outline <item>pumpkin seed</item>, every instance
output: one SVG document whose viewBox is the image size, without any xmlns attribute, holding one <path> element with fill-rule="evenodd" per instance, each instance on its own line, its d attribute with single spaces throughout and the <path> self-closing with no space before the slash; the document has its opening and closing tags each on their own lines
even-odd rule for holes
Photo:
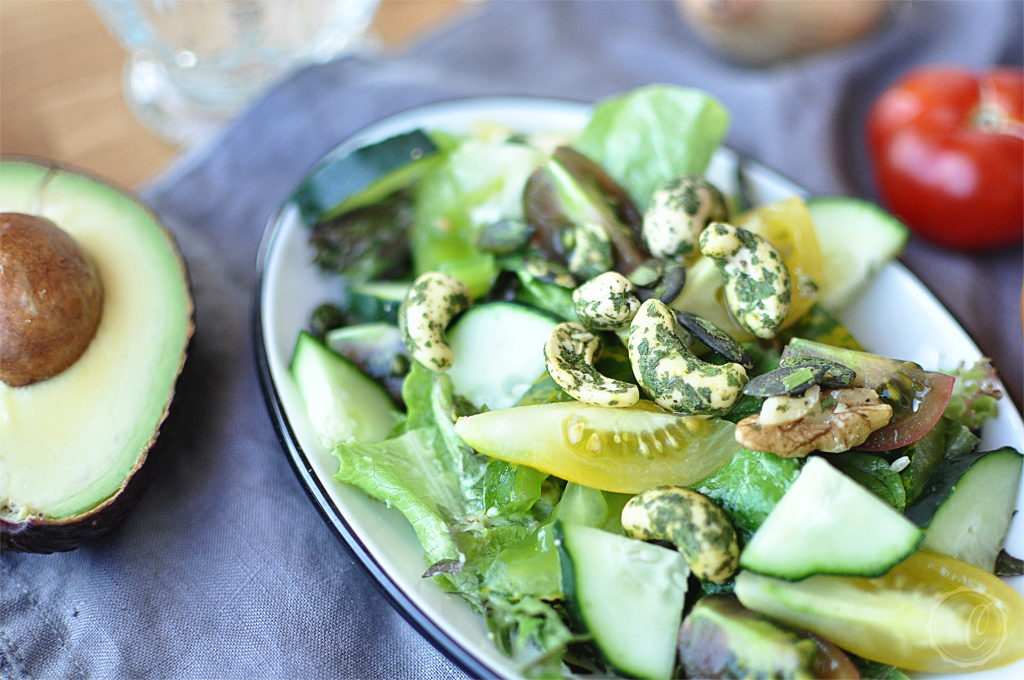
<svg viewBox="0 0 1024 680">
<path fill-rule="evenodd" d="M 645 261 L 631 272 L 628 276 L 629 281 L 635 286 L 640 287 L 650 287 L 657 283 L 661 278 L 664 272 L 664 264 L 659 260 L 652 258 Z"/>
<path fill-rule="evenodd" d="M 827 366 L 804 364 L 805 365 L 783 367 L 763 374 L 752 379 L 743 389 L 744 394 L 757 397 L 792 396 L 802 394 L 809 388 L 818 383 L 828 370 Z"/>
<path fill-rule="evenodd" d="M 739 364 L 747 370 L 752 370 L 754 366 L 753 359 L 745 349 L 732 337 L 712 323 L 692 313 L 676 311 L 676 319 L 682 327 L 710 349 L 728 361 Z"/>
<path fill-rule="evenodd" d="M 654 298 L 668 305 L 681 293 L 686 281 L 686 269 L 681 265 L 670 264 L 665 266 L 665 270 L 659 281 L 654 286 L 646 287 L 636 286 L 636 296 L 642 301 Z"/>
<path fill-rule="evenodd" d="M 852 384 L 857 375 L 854 370 L 843 365 L 826 359 L 811 357 L 801 357 L 794 356 L 783 358 L 780 363 L 780 367 L 806 366 L 826 366 L 826 372 L 818 384 L 822 387 L 828 389 L 836 389 L 848 387 Z"/>
</svg>

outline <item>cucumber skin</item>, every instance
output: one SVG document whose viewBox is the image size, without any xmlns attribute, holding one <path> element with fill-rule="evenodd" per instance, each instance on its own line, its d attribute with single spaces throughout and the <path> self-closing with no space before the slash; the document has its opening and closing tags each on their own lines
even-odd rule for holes
<svg viewBox="0 0 1024 680">
<path fill-rule="evenodd" d="M 1009 446 L 994 450 L 961 455 L 943 461 L 932 475 L 919 497 L 906 511 L 907 517 L 923 529 L 927 529 L 921 548 L 958 559 L 990 573 L 995 570 L 999 550 L 1005 542 L 1016 499 L 1024 456 L 1014 448 Z M 993 472 L 1011 474 L 1000 459 L 1008 456 L 1016 466 L 1016 480 L 1009 499 L 995 492 L 1002 487 L 991 476 Z M 1008 501 L 1005 515 L 976 515 L 969 511 L 964 515 L 965 501 L 973 508 L 985 508 L 981 512 L 992 512 Z M 974 502 L 979 484 L 991 492 L 979 503 Z M 1000 466 L 994 471 L 979 469 L 992 465 Z M 988 530 L 969 531 L 965 529 L 983 526 Z M 999 524 L 997 517 L 1005 517 L 1005 528 Z M 988 524 L 976 524 L 979 519 L 988 520 Z M 958 490 L 967 495 L 958 497 Z M 974 539 L 963 540 L 965 536 Z"/>
<path fill-rule="evenodd" d="M 1009 446 L 994 451 L 974 452 L 957 456 L 943 461 L 932 474 L 916 500 L 906 508 L 905 516 L 922 529 L 927 529 L 939 508 L 951 497 L 960 478 L 977 462 L 988 455 L 1006 450 L 1017 451 Z"/>
<path fill-rule="evenodd" d="M 564 523 L 560 520 L 556 520 L 553 526 L 555 541 L 561 566 L 562 590 L 565 596 L 566 608 L 570 615 L 570 621 L 573 631 L 584 636 L 589 633 L 586 626 L 582 611 L 580 610 L 576 593 L 575 563 L 566 545 L 564 531 Z"/>
<path fill-rule="evenodd" d="M 292 199 L 299 208 L 303 222 L 308 226 L 351 209 L 372 203 L 417 180 L 430 165 L 430 161 L 438 152 L 438 148 L 424 131 L 418 129 L 352 150 L 343 157 L 330 160 L 315 169 L 308 178 L 295 192 Z M 394 186 L 385 186 L 383 180 L 394 181 Z M 404 176 L 399 176 L 400 170 L 406 170 Z M 378 197 L 373 190 L 385 194 Z M 413 156 L 418 149 L 419 155 Z"/>
<path fill-rule="evenodd" d="M 393 325 L 397 325 L 398 310 L 405 298 L 399 299 L 384 298 L 374 294 L 373 288 L 385 282 L 373 284 L 367 284 L 353 287 L 349 292 L 346 313 L 364 323 L 381 322 Z M 395 287 L 406 286 L 406 295 L 413 282 L 386 282 Z"/>
</svg>

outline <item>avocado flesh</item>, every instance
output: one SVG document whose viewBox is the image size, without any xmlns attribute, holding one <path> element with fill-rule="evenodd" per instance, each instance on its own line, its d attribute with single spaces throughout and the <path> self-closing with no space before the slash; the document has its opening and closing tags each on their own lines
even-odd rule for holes
<svg viewBox="0 0 1024 680">
<path fill-rule="evenodd" d="M 0 519 L 12 523 L 68 521 L 90 512 L 117 494 L 144 459 L 167 412 L 191 332 L 192 305 L 184 270 L 169 236 L 151 214 L 124 193 L 88 177 L 22 162 L 4 162 L 0 167 L 0 211 L 36 214 L 50 219 L 72 236 L 97 265 L 106 297 L 96 336 L 80 359 L 60 375 L 26 387 L 12 387 L 0 382 Z"/>
</svg>

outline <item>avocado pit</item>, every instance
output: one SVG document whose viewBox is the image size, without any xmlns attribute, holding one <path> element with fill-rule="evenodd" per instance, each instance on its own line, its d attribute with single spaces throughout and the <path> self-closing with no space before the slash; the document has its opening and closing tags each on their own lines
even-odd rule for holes
<svg viewBox="0 0 1024 680">
<path fill-rule="evenodd" d="M 48 219 L 21 213 L 1 213 L 0 218 L 0 350 L 0 380 L 14 387 L 29 385 L 55 376 L 76 362 L 86 350 L 95 334 L 102 315 L 103 290 L 97 268 L 73 238 Z"/>
</svg>

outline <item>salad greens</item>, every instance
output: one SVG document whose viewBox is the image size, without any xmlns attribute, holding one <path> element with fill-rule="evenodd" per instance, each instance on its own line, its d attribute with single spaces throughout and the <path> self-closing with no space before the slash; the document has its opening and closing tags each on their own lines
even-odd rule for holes
<svg viewBox="0 0 1024 680">
<path fill-rule="evenodd" d="M 425 176 L 416 189 L 415 214 L 412 232 L 414 268 L 417 275 L 429 271 L 439 271 L 453 275 L 465 282 L 476 297 L 482 296 L 489 290 L 498 272 L 494 255 L 478 248 L 476 238 L 483 228 L 504 219 L 519 219 L 523 217 L 522 195 L 528 177 L 543 159 L 543 152 L 528 146 L 503 140 L 492 141 L 469 139 L 460 143 L 448 153 L 438 168 Z"/>
<path fill-rule="evenodd" d="M 923 489 L 927 481 L 943 459 L 970 452 L 977 446 L 979 440 L 970 430 L 951 418 L 943 416 L 935 427 L 916 442 L 897 452 L 909 458 L 909 465 L 900 474 L 904 483 L 907 505 L 916 499 Z"/>
<path fill-rule="evenodd" d="M 363 148 L 338 166 L 320 167 L 296 195 L 322 267 L 343 274 L 351 290 L 370 298 L 365 326 L 394 333 L 394 300 L 365 281 L 385 277 L 390 288 L 410 287 L 409 276 L 443 272 L 464 282 L 478 302 L 516 302 L 548 322 L 577 320 L 573 288 L 597 273 L 639 260 L 659 278 L 668 265 L 649 258 L 635 213 L 646 209 L 656 188 L 684 174 L 702 175 L 728 129 L 729 115 L 717 101 L 698 90 L 654 84 L 600 103 L 578 139 L 540 139 L 491 126 L 467 138 L 419 131 Z M 620 514 L 633 495 L 610 492 L 611 484 L 578 483 L 477 452 L 460 435 L 455 422 L 479 414 L 444 372 L 435 373 L 400 351 L 402 365 L 383 369 L 396 400 L 398 379 L 406 411 L 384 441 L 347 439 L 333 450 L 340 464 L 336 478 L 401 512 L 411 524 L 424 552 L 424 577 L 462 597 L 485 618 L 492 642 L 530 677 L 564 677 L 571 663 L 597 672 L 624 672 L 598 638 L 614 639 L 617 622 L 602 620 L 600 636 L 585 624 L 626 592 L 612 579 L 595 586 L 609 597 L 596 605 L 579 599 L 579 574 L 602 575 L 598 565 L 632 559 Z M 786 506 L 793 517 L 797 488 L 780 504 L 803 472 L 806 460 L 738 447 L 732 425 L 761 414 L 767 399 L 747 394 L 717 420 L 674 419 L 670 428 L 661 423 L 666 414 L 645 397 L 633 409 L 630 427 L 566 419 L 561 435 L 572 444 L 586 432 L 589 453 L 609 466 L 625 446 L 640 462 L 666 447 L 685 458 L 686 438 L 708 443 L 703 431 L 726 432 L 719 468 L 698 482 L 689 483 L 715 467 L 709 464 L 684 482 L 719 507 L 735 530 L 731 549 L 748 546 L 778 505 L 770 526 L 779 541 L 800 530 L 779 520 Z M 923 492 L 939 465 L 976 449 L 980 425 L 997 414 L 998 380 L 991 365 L 984 361 L 949 372 L 957 378 L 943 416 L 914 442 L 896 449 L 825 454 L 806 468 L 840 476 L 853 501 L 887 517 L 902 512 Z M 772 341 L 760 341 L 735 332 L 753 363 L 747 379 L 778 369 L 785 348 L 811 340 L 817 349 L 865 350 L 835 316 L 814 301 L 819 252 L 801 253 L 796 226 L 790 232 L 784 215 L 801 214 L 802 230 L 814 232 L 799 200 L 793 199 L 777 210 L 778 218 L 763 235 L 787 242 L 786 262 L 799 263 L 806 305 Z M 604 350 L 591 365 L 602 376 L 637 385 L 627 343 L 627 332 L 595 331 Z M 729 317 L 720 302 L 721 276 L 699 259 L 675 304 L 684 298 L 717 308 L 717 325 Z M 882 399 L 914 415 L 919 405 L 900 402 L 902 376 L 888 359 L 861 354 Z M 702 596 L 734 598 L 723 614 L 754 606 L 728 574 L 717 584 L 690 576 L 684 616 Z M 561 409 L 578 403 L 545 370 L 513 408 Z M 488 376 L 486 362 L 502 362 L 504 367 L 533 366 L 541 347 L 525 347 L 490 356 L 483 350 L 470 368 Z M 517 445 L 524 450 L 552 445 L 520 423 L 537 424 L 539 412 L 518 411 Z M 849 655 L 863 678 L 905 678 L 899 667 Z M 625 550 L 589 559 L 581 545 L 601 545 L 610 532 Z M 711 366 L 729 363 L 692 336 L 685 338 L 690 350 Z M 318 312 L 317 327 L 353 323 L 353 316 L 332 307 Z M 851 268 L 865 276 L 892 252 L 881 254 L 860 243 L 858 253 L 874 258 L 871 267 Z M 1020 560 L 1002 552 L 996 573 L 1020 573 Z M 752 568 L 749 554 L 742 563 L 759 589 L 772 571 Z M 588 238 L 595 238 L 584 266 L 574 268 L 572 259 Z M 558 205 L 543 202 L 543 180 L 560 190 Z M 572 557 L 560 537 L 581 536 Z M 688 568 L 671 586 L 686 594 Z M 346 163 L 354 163 L 357 176 L 343 179 Z M 648 480 L 653 464 L 630 475 Z M 821 402 L 834 409 L 837 401 L 830 395 Z M 874 216 L 872 210 L 836 213 Z M 893 598 L 908 596 L 905 583 Z M 753 212 L 735 218 L 758 221 Z M 844 231 L 833 224 L 831 239 Z"/>
<path fill-rule="evenodd" d="M 996 417 L 998 413 L 998 401 L 1002 395 L 998 387 L 998 376 L 988 359 L 983 358 L 971 366 L 961 365 L 948 373 L 957 378 L 950 401 L 944 414 L 971 430 L 977 430 L 985 420 Z"/>
<path fill-rule="evenodd" d="M 847 452 L 826 456 L 830 463 L 839 470 L 866 488 L 901 512 L 906 509 L 906 491 L 900 474 L 894 470 L 888 461 L 878 456 L 860 452 Z"/>
<path fill-rule="evenodd" d="M 646 208 L 653 193 L 661 185 L 683 174 L 703 174 L 728 130 L 730 115 L 720 103 L 702 91 L 665 85 L 652 85 L 604 101 L 597 106 L 591 119 L 574 145 L 577 150 L 600 165 L 629 192 L 641 210 Z"/>
<path fill-rule="evenodd" d="M 800 473 L 802 463 L 801 459 L 779 457 L 773 454 L 740 449 L 726 465 L 694 486 L 695 490 L 716 501 L 729 516 L 744 542 L 757 530 Z"/>
</svg>

